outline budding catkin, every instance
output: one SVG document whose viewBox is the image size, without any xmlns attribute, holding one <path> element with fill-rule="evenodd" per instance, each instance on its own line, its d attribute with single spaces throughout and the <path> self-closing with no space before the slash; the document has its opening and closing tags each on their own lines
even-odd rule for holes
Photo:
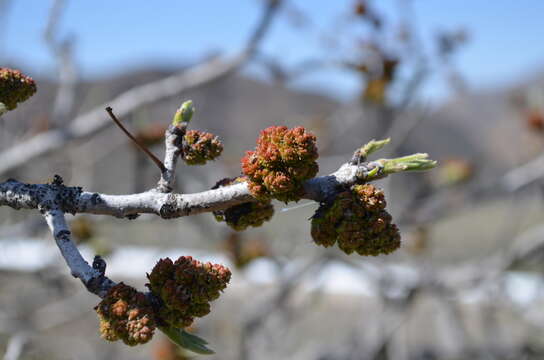
<svg viewBox="0 0 544 360">
<path fill-rule="evenodd" d="M 400 236 L 397 226 L 391 223 L 392 217 L 385 209 L 386 203 L 383 191 L 369 184 L 355 186 L 350 190 L 341 192 L 332 203 L 320 206 L 312 218 L 311 231 L 312 238 L 316 244 L 327 247 L 337 244 L 340 249 L 347 254 L 355 252 L 361 255 L 372 256 L 390 253 L 400 247 Z"/>
<path fill-rule="evenodd" d="M 242 159 L 242 169 L 248 180 L 248 186 L 253 195 L 259 199 L 274 198 L 284 202 L 300 200 L 303 190 L 303 182 L 316 176 L 318 169 L 318 165 L 316 161 L 318 157 L 315 135 L 308 132 L 302 127 L 296 127 L 290 130 L 285 126 L 272 126 L 262 130 L 257 141 L 257 148 L 253 151 L 248 151 Z"/>
<path fill-rule="evenodd" d="M 203 165 L 208 161 L 217 158 L 221 153 L 224 147 L 218 137 L 210 133 L 196 130 L 189 130 L 184 137 L 184 142 L 182 155 L 185 162 L 189 165 Z"/>
<path fill-rule="evenodd" d="M 0 103 L 4 104 L 7 110 L 12 110 L 16 108 L 18 103 L 24 102 L 36 92 L 36 85 L 33 79 L 30 77 L 23 75 L 20 71 L 7 68 L 0 67 Z"/>
<path fill-rule="evenodd" d="M 222 210 L 213 212 L 216 220 L 220 222 L 224 221 L 228 226 L 237 231 L 242 231 L 250 227 L 261 227 L 265 221 L 269 221 L 274 214 L 274 208 L 269 199 L 261 201 L 244 203 Z M 245 181 L 244 178 L 227 179 L 229 178 L 218 181 L 212 189 L 233 184 L 239 182 Z"/>
<path fill-rule="evenodd" d="M 159 318 L 173 327 L 182 328 L 189 326 L 193 321 L 194 317 L 201 317 L 207 315 L 210 311 L 210 302 L 217 299 L 230 281 L 231 273 L 229 269 L 219 264 L 205 263 L 196 260 L 189 256 L 182 256 L 174 262 L 169 258 L 161 259 L 148 275 L 149 283 L 146 285 L 154 295 L 161 299 L 163 303 L 159 310 Z"/>
<path fill-rule="evenodd" d="M 151 305 L 144 294 L 129 286 L 121 282 L 112 288 L 104 298 L 95 308 L 100 320 L 100 331 L 101 335 L 105 340 L 112 341 L 121 340 L 126 344 L 132 346 L 148 342 L 153 336 L 155 328 L 155 319 Z"/>
</svg>

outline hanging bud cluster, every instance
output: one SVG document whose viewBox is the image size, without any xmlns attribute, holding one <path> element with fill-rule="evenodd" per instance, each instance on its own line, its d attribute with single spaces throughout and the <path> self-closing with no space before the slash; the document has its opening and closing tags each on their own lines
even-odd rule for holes
<svg viewBox="0 0 544 360">
<path fill-rule="evenodd" d="M 237 231 L 241 231 L 246 230 L 249 226 L 254 227 L 261 227 L 265 221 L 269 221 L 274 214 L 274 208 L 270 200 L 264 200 L 262 201 L 242 203 L 242 204 L 233 206 L 227 209 L 213 212 L 216 220 L 220 222 L 225 221 L 228 226 Z M 227 178 L 219 181 L 212 189 L 233 184 L 239 182 L 245 181 L 245 178 L 239 178 L 231 179 Z"/>
<path fill-rule="evenodd" d="M 337 243 L 340 249 L 347 254 L 356 252 L 360 255 L 366 256 L 370 255 L 374 256 L 390 253 L 400 247 L 400 236 L 397 226 L 391 223 L 392 217 L 385 209 L 386 203 L 383 191 L 369 184 L 354 186 L 351 190 L 339 193 L 332 204 L 323 205 L 317 210 L 312 219 L 311 234 L 315 243 L 327 247 L 331 246 Z"/>
<path fill-rule="evenodd" d="M 147 343 L 153 336 L 155 328 L 155 324 L 152 307 L 144 294 L 129 286 L 121 282 L 110 290 L 104 299 L 99 303 L 95 309 L 98 314 L 100 321 L 100 332 L 102 337 L 109 341 L 114 341 L 121 340 L 126 344 L 132 346 Z"/>
<path fill-rule="evenodd" d="M 224 147 L 218 137 L 210 133 L 196 130 L 189 130 L 184 137 L 184 142 L 182 155 L 185 162 L 189 165 L 204 165 L 208 160 L 212 160 L 218 157 L 221 153 Z"/>
<path fill-rule="evenodd" d="M 318 165 L 316 161 L 318 157 L 315 135 L 308 132 L 302 127 L 296 127 L 290 130 L 285 126 L 272 126 L 261 131 L 255 151 L 248 151 L 242 159 L 242 172 L 247 176 L 249 189 L 256 198 L 261 199 L 273 198 L 286 202 L 299 200 L 303 191 L 303 182 L 316 176 L 318 169 Z"/>
<path fill-rule="evenodd" d="M 195 317 L 202 317 L 210 313 L 210 302 L 217 299 L 230 281 L 231 273 L 229 269 L 221 265 L 200 262 L 189 256 L 182 256 L 174 262 L 168 258 L 160 259 L 148 276 L 149 281 L 147 285 L 153 294 L 162 300 L 158 315 L 162 321 L 175 328 L 184 328 L 190 325 Z"/>
<path fill-rule="evenodd" d="M 24 102 L 36 92 L 36 84 L 32 78 L 24 75 L 19 71 L 0 67 L 0 103 L 4 104 L 7 110 L 12 110 L 16 108 L 18 103 Z"/>
</svg>

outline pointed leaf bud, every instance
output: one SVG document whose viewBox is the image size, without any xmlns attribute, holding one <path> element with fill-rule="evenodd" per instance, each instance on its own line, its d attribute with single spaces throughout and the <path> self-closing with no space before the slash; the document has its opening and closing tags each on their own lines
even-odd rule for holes
<svg viewBox="0 0 544 360">
<path fill-rule="evenodd" d="M 176 112 L 173 118 L 172 122 L 174 126 L 176 126 L 183 122 L 188 123 L 189 123 L 192 118 L 194 114 L 195 110 L 192 100 L 189 100 L 184 102 Z"/>
</svg>

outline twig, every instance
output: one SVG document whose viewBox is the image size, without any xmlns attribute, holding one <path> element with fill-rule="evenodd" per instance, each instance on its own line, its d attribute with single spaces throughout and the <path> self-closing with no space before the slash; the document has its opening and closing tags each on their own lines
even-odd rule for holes
<svg viewBox="0 0 544 360">
<path fill-rule="evenodd" d="M 83 192 L 78 187 L 64 187 L 63 197 L 56 200 L 61 211 L 73 213 L 88 213 L 131 218 L 142 213 L 155 214 L 167 219 L 221 210 L 246 202 L 256 201 L 245 182 L 197 193 L 189 194 L 162 193 L 153 189 L 142 193 L 123 195 L 110 195 L 97 193 Z M 401 169 L 402 164 L 397 163 L 398 159 L 382 159 L 376 161 L 357 164 L 345 163 L 335 172 L 329 175 L 313 178 L 304 183 L 302 197 L 319 202 L 325 201 L 334 197 L 341 189 L 359 182 L 381 178 L 398 171 L 410 170 L 412 165 L 417 169 L 420 160 L 407 163 L 406 167 Z M 44 201 L 48 201 L 58 195 L 57 184 L 25 184 L 15 180 L 11 179 L 0 184 L 0 206 L 5 205 L 17 209 L 35 209 L 43 205 Z M 404 158 L 408 159 L 424 155 L 417 154 Z M 394 166 L 387 166 L 390 161 Z"/>
<path fill-rule="evenodd" d="M 66 0 L 55 0 L 49 14 L 47 25 L 44 32 L 44 38 L 47 46 L 56 59 L 59 83 L 55 98 L 52 116 L 56 125 L 63 125 L 74 110 L 75 89 L 78 78 L 76 66 L 73 57 L 73 42 L 71 38 L 60 41 L 55 41 L 55 34 L 63 12 L 66 7 Z"/>
<path fill-rule="evenodd" d="M 107 112 L 111 118 L 115 123 L 138 147 L 142 151 L 158 166 L 162 173 L 166 172 L 167 170 L 162 161 L 157 158 L 154 154 L 143 145 L 127 130 L 117 118 L 114 114 L 111 107 L 106 107 Z"/>
<path fill-rule="evenodd" d="M 320 265 L 321 269 L 331 259 L 326 255 L 322 255 L 317 258 L 311 260 L 300 269 L 289 276 L 284 277 L 278 289 L 271 298 L 267 300 L 266 304 L 250 318 L 244 324 L 242 328 L 242 333 L 240 337 L 239 352 L 238 357 L 243 360 L 249 358 L 250 350 L 248 340 L 262 327 L 266 320 L 278 310 L 282 308 L 292 293 L 300 283 L 300 280 L 311 270 Z"/>
<path fill-rule="evenodd" d="M 9 339 L 3 359 L 6 360 L 18 360 L 23 352 L 24 347 L 28 341 L 28 334 L 23 332 L 19 332 L 11 336 Z"/>
<path fill-rule="evenodd" d="M 58 247 L 70 270 L 73 277 L 80 279 L 89 292 L 96 294 L 100 297 L 104 297 L 109 289 L 116 284 L 104 276 L 105 268 L 105 263 L 96 257 L 92 267 L 86 262 L 73 242 L 71 238 L 71 233 L 65 220 L 64 213 L 58 209 L 44 210 L 44 217 L 54 237 Z"/>
<path fill-rule="evenodd" d="M 168 193 L 173 190 L 175 181 L 175 171 L 178 159 L 179 159 L 182 152 L 182 140 L 186 131 L 186 123 L 182 123 L 177 126 L 170 125 L 165 134 L 165 153 L 164 162 L 165 170 L 161 174 L 161 178 L 158 184 L 158 190 L 164 193 Z"/>
<path fill-rule="evenodd" d="M 500 182 L 501 187 L 509 191 L 515 191 L 536 181 L 544 177 L 544 155 L 540 155 L 521 166 L 513 169 L 503 176 Z"/>
</svg>

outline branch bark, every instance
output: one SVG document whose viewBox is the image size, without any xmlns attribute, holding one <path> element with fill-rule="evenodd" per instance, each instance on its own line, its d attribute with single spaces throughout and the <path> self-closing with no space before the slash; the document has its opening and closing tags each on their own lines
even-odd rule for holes
<svg viewBox="0 0 544 360">
<path fill-rule="evenodd" d="M 164 193 L 168 193 L 173 190 L 175 182 L 175 171 L 178 159 L 179 159 L 182 152 L 183 138 L 186 132 L 186 124 L 177 126 L 170 125 L 165 134 L 165 155 L 163 164 L 165 168 L 161 175 L 158 185 L 158 190 Z"/>
<path fill-rule="evenodd" d="M 64 213 L 57 209 L 45 210 L 43 215 L 55 239 L 57 245 L 62 255 L 71 271 L 72 276 L 81 280 L 89 292 L 91 292 L 103 298 L 111 287 L 116 284 L 104 275 L 105 269 L 105 262 L 96 256 L 92 267 L 88 264 L 82 256 L 77 247 L 71 238 L 71 233 L 65 220 Z"/>
<path fill-rule="evenodd" d="M 68 187 L 61 185 L 62 189 L 56 184 L 26 184 L 13 179 L 0 183 L 0 206 L 4 205 L 17 209 L 34 209 L 47 208 L 54 204 L 61 211 L 71 213 L 86 213 L 119 217 L 132 217 L 145 213 L 158 215 L 166 219 L 222 210 L 245 202 L 256 201 L 250 192 L 245 182 L 196 193 L 188 194 L 166 193 L 153 189 L 142 193 L 122 195 L 111 195 L 94 192 L 84 192 L 78 187 Z M 373 167 L 374 162 L 367 162 L 355 165 L 348 162 L 342 165 L 335 173 L 311 179 L 304 184 L 304 193 L 303 198 L 321 202 L 331 198 L 341 189 L 364 179 Z"/>
</svg>

